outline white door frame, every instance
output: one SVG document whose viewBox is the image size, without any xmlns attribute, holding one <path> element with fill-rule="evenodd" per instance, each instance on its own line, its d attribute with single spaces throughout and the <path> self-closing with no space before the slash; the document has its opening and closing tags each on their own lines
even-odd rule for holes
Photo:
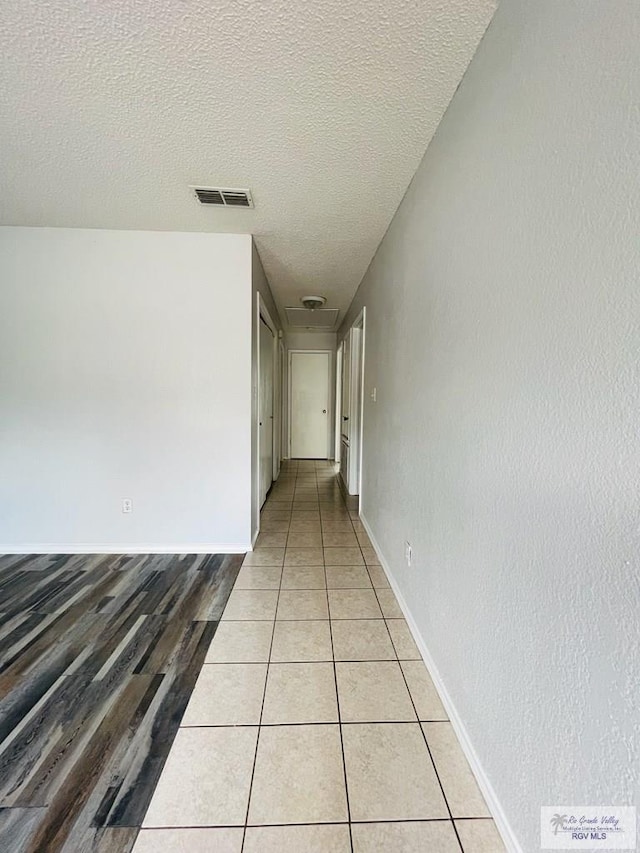
<svg viewBox="0 0 640 853">
<path fill-rule="evenodd" d="M 344 346 L 344 342 L 340 342 L 336 351 L 336 359 L 335 374 L 336 378 L 335 397 L 335 412 L 334 459 L 336 463 L 340 464 L 342 451 L 341 434 L 342 396 L 342 366 Z"/>
<path fill-rule="evenodd" d="M 364 434 L 364 411 L 365 389 L 365 371 L 366 349 L 366 306 L 363 306 L 362 313 L 362 333 L 361 356 L 361 389 L 360 412 L 359 435 L 359 480 L 358 484 L 359 498 L 359 514 L 362 508 L 363 458 Z"/>
<path fill-rule="evenodd" d="M 256 326 L 257 348 L 256 405 L 255 441 L 256 445 L 254 450 L 257 460 L 254 483 L 256 507 L 257 529 L 260 529 L 261 464 L 260 457 L 260 432 L 259 428 L 260 408 L 260 377 L 261 359 L 259 339 L 260 333 L 260 321 L 263 320 L 272 332 L 274 341 L 272 357 L 273 361 L 273 409 L 275 413 L 275 404 L 277 397 L 276 387 L 279 382 L 279 372 L 277 368 L 276 357 L 279 338 L 277 328 L 259 291 L 256 295 Z M 275 479 L 276 459 L 278 452 L 278 446 L 274 417 L 274 427 L 272 431 L 273 446 L 272 451 L 272 458 L 273 466 L 272 479 Z M 279 459 L 277 465 L 279 471 Z"/>
<path fill-rule="evenodd" d="M 274 481 L 279 476 L 282 458 L 285 457 L 284 437 L 285 409 L 286 402 L 284 393 L 285 387 L 285 372 L 286 360 L 284 343 L 281 335 L 279 335 L 277 343 L 277 368 L 278 398 L 278 422 L 277 445 L 277 471 L 276 468 L 276 458 L 274 455 Z"/>
<path fill-rule="evenodd" d="M 359 499 L 359 510 L 362 502 L 362 469 L 363 447 L 364 407 L 365 348 L 366 344 L 366 307 L 363 307 L 351 327 L 348 333 L 351 337 L 351 385 L 350 392 L 351 400 L 357 395 L 355 399 L 356 405 L 351 407 L 350 415 L 355 415 L 356 422 L 351 424 L 349 453 L 350 461 L 350 470 L 348 476 L 350 486 L 355 474 L 357 481 L 356 486 Z M 353 343 L 358 338 L 358 346 L 354 347 Z"/>
<path fill-rule="evenodd" d="M 291 457 L 292 393 L 292 355 L 297 353 L 316 354 L 320 353 L 329 355 L 327 360 L 328 366 L 328 394 L 326 454 L 327 459 L 331 459 L 331 431 L 330 426 L 333 413 L 331 388 L 332 368 L 332 349 L 290 349 L 288 357 L 288 442 L 289 459 Z"/>
</svg>

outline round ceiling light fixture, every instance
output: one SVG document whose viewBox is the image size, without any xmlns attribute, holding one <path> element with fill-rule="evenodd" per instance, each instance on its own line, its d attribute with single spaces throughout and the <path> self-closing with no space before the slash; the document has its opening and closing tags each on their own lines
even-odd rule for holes
<svg viewBox="0 0 640 853">
<path fill-rule="evenodd" d="M 301 298 L 301 302 L 304 308 L 311 310 L 322 308 L 327 301 L 325 297 L 314 295 L 306 296 Z"/>
</svg>

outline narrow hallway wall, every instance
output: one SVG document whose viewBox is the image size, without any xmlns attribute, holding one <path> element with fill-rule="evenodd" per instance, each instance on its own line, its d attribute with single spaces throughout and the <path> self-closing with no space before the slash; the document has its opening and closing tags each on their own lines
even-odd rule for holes
<svg viewBox="0 0 640 853">
<path fill-rule="evenodd" d="M 495 798 L 503 827 L 511 826 L 513 849 L 540 850 L 540 806 L 640 804 L 640 736 L 637 729 L 640 674 L 640 539 L 638 520 L 640 373 L 640 241 L 640 111 L 640 6 L 624 1 L 503 1 L 360 287 L 340 334 L 344 333 L 363 304 L 367 307 L 363 512 Z M 405 539 L 413 546 L 413 566 L 404 563 Z"/>
</svg>

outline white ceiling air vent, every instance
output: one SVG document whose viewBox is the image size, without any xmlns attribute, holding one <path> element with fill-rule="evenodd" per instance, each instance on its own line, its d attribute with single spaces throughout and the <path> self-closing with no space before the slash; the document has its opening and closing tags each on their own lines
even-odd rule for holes
<svg viewBox="0 0 640 853">
<path fill-rule="evenodd" d="M 248 208 L 253 208 L 254 204 L 250 190 L 244 189 L 236 189 L 192 186 L 190 187 L 201 204 L 219 207 Z"/>
<path fill-rule="evenodd" d="M 286 307 L 285 310 L 289 326 L 296 327 L 319 329 L 324 330 L 334 330 L 338 319 L 339 309 L 329 308 L 317 308 L 312 310 L 304 308 L 290 307 Z"/>
</svg>

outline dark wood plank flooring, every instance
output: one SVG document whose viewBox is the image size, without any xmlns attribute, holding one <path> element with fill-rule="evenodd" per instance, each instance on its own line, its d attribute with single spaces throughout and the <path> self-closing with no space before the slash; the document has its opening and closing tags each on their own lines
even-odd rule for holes
<svg viewBox="0 0 640 853">
<path fill-rule="evenodd" d="M 22 555 L 0 557 L 0 853 L 126 853 L 130 851 L 242 561 L 242 555 Z"/>
</svg>

